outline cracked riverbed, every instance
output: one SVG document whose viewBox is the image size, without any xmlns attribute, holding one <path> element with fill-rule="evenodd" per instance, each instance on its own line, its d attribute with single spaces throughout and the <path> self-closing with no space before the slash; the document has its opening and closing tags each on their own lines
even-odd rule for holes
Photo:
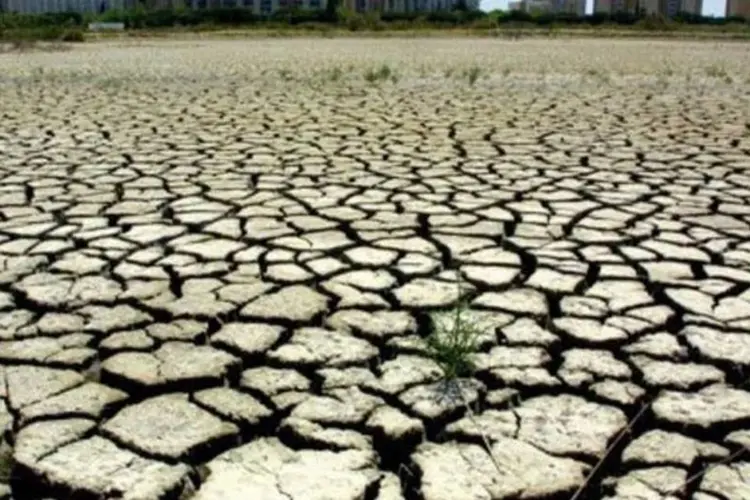
<svg viewBox="0 0 750 500">
<path fill-rule="evenodd" d="M 588 40 L 354 39 L 101 42 L 61 52 L 0 53 L 0 425 L 5 429 L 0 455 L 0 498 L 254 499 L 273 500 L 422 500 L 569 499 L 580 489 L 580 498 L 739 500 L 750 493 L 750 306 L 750 52 L 745 44 Z M 424 346 L 432 312 L 450 308 L 461 298 L 469 304 L 468 318 L 481 328 L 473 375 L 447 385 Z"/>
</svg>

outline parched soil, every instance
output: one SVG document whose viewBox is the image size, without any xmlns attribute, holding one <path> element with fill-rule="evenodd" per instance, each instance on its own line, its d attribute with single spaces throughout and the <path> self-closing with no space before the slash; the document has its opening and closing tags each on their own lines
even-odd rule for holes
<svg viewBox="0 0 750 500">
<path fill-rule="evenodd" d="M 739 500 L 750 494 L 750 321 L 750 48 L 742 44 L 625 41 L 371 40 L 266 40 L 247 41 L 154 41 L 90 44 L 64 51 L 0 54 L 0 424 L 5 429 L 0 455 L 0 499 L 58 498 L 324 500 L 656 499 Z M 435 324 L 430 313 L 455 306 L 460 294 L 469 306 L 464 315 L 479 330 L 473 375 L 448 382 L 423 342 Z"/>
</svg>

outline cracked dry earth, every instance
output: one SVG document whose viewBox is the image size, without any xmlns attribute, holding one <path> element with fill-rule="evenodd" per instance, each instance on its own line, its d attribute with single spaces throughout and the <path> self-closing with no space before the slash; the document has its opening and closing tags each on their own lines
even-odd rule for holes
<svg viewBox="0 0 750 500">
<path fill-rule="evenodd" d="M 44 498 L 347 500 L 570 499 L 602 458 L 579 499 L 750 499 L 750 408 L 750 52 L 744 44 L 621 41 L 371 40 L 278 40 L 263 41 L 160 41 L 90 44 L 65 52 L 0 55 L 0 420 L 3 432 L 0 497 L 22 500 Z M 448 308 L 465 292 L 471 320 L 482 327 L 473 375 L 448 386 L 424 349 L 430 312 Z M 364 73 L 386 62 L 397 77 L 369 83 Z M 476 64 L 482 74 L 472 87 L 466 76 Z M 629 434 L 615 440 L 639 413 Z"/>
</svg>

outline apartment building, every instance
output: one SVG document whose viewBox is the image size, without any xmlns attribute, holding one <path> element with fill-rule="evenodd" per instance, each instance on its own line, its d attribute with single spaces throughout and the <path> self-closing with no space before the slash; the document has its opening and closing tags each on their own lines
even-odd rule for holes
<svg viewBox="0 0 750 500">
<path fill-rule="evenodd" d="M 594 14 L 608 14 L 611 12 L 616 11 L 613 6 L 613 2 L 616 0 L 594 0 L 593 10 Z"/>
<path fill-rule="evenodd" d="M 257 14 L 268 14 L 281 9 L 295 8 L 306 9 L 324 9 L 328 0 L 146 0 L 142 1 L 138 0 L 0 0 L 0 7 L 5 11 L 25 13 L 66 12 L 74 11 L 83 13 L 92 12 L 100 12 L 111 9 L 128 9 L 140 4 L 152 9 L 175 8 L 186 8 L 199 9 L 223 7 L 241 7 L 250 9 Z M 457 4 L 459 0 L 342 0 L 342 6 L 358 12 L 377 10 L 392 12 L 424 12 L 450 9 Z M 479 0 L 467 0 L 468 9 L 479 9 Z M 549 0 L 525 0 L 525 1 L 549 3 Z M 564 0 L 570 2 L 574 0 Z"/>
<path fill-rule="evenodd" d="M 634 14 L 639 10 L 648 13 L 658 13 L 659 9 L 659 2 L 664 0 L 595 0 L 594 5 L 594 12 L 605 14 L 627 13 Z"/>
<path fill-rule="evenodd" d="M 650 16 L 656 16 L 654 15 L 664 14 L 665 8 L 663 4 L 669 0 L 639 0 L 637 5 L 637 9 L 643 14 Z M 675 0 L 679 2 L 681 0 Z M 635 9 L 632 11 L 635 12 Z"/>
<path fill-rule="evenodd" d="M 551 12 L 553 11 L 553 5 L 552 0 L 523 0 L 520 2 L 520 10 L 530 14 L 534 13 Z"/>
<path fill-rule="evenodd" d="M 523 11 L 531 14 L 536 13 L 551 13 L 562 14 L 562 13 L 580 16 L 585 16 L 586 0 L 520 0 L 509 3 L 509 9 Z"/>
<path fill-rule="evenodd" d="M 687 13 L 700 16 L 703 10 L 703 0 L 683 0 L 680 12 Z"/>
<path fill-rule="evenodd" d="M 152 8 L 181 8 L 200 9 L 224 7 L 237 7 L 251 9 L 253 13 L 265 15 L 270 14 L 278 10 L 295 8 L 304 9 L 321 9 L 325 7 L 327 0 L 158 0 L 158 4 L 148 6 Z"/>
<path fill-rule="evenodd" d="M 348 10 L 359 12 L 364 12 L 376 10 L 386 12 L 422 12 L 442 10 L 448 10 L 454 7 L 458 2 L 458 0 L 341 0 L 341 5 Z M 479 0 L 468 0 L 467 5 L 469 9 L 479 9 Z"/>
<path fill-rule="evenodd" d="M 110 9 L 119 9 L 128 8 L 133 0 L 0 0 L 0 4 L 3 11 L 12 12 L 35 14 L 50 12 L 68 12 L 95 13 Z"/>
<path fill-rule="evenodd" d="M 688 13 L 701 16 L 703 4 L 703 0 L 595 0 L 594 12 L 606 14 L 625 13 L 635 14 L 641 12 L 647 15 L 662 15 L 666 17 L 673 17 L 680 13 Z M 749 2 L 750 0 L 739 0 Z"/>
<path fill-rule="evenodd" d="M 563 13 L 577 16 L 582 17 L 586 15 L 586 0 L 556 0 L 555 4 L 554 9 L 556 13 Z"/>
<path fill-rule="evenodd" d="M 742 17 L 746 19 L 750 19 L 750 0 L 727 0 L 726 11 L 726 17 Z"/>
</svg>

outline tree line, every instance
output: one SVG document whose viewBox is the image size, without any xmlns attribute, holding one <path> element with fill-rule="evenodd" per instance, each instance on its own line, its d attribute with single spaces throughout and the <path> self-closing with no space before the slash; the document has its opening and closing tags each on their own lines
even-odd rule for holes
<svg viewBox="0 0 750 500">
<path fill-rule="evenodd" d="M 603 25 L 652 27 L 656 28 L 682 25 L 703 26 L 750 25 L 750 21 L 742 18 L 713 18 L 682 13 L 670 19 L 659 16 L 647 16 L 643 14 L 619 13 L 609 14 L 597 13 L 585 16 L 578 16 L 571 14 L 538 13 L 532 14 L 520 11 L 499 11 L 487 12 L 468 10 L 463 3 L 453 10 L 429 12 L 401 12 L 373 11 L 361 13 L 347 11 L 340 8 L 334 0 L 322 9 L 283 9 L 264 15 L 255 14 L 251 9 L 241 8 L 171 9 L 151 9 L 139 8 L 121 11 L 109 11 L 96 15 L 68 12 L 33 14 L 0 13 L 0 29 L 15 29 L 62 26 L 83 28 L 91 21 L 110 22 L 122 22 L 129 29 L 212 26 L 245 26 L 262 25 L 313 26 L 339 25 L 353 30 L 362 29 L 393 29 L 426 27 L 435 28 L 467 27 L 480 28 L 502 27 L 506 25 L 531 27 L 538 26 L 599 26 Z"/>
</svg>

